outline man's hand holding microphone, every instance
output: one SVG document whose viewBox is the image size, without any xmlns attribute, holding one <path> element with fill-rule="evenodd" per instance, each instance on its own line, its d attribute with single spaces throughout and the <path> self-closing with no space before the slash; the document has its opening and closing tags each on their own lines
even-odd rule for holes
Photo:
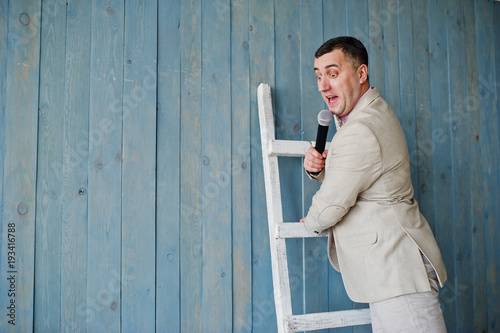
<svg viewBox="0 0 500 333">
<path fill-rule="evenodd" d="M 304 162 L 304 166 L 305 170 L 312 174 L 319 174 L 321 171 L 325 166 L 325 160 L 327 156 L 328 151 L 326 150 L 321 153 L 318 152 L 315 147 L 310 147 L 306 153 L 305 152 Z"/>
<path fill-rule="evenodd" d="M 327 155 L 328 151 L 323 149 L 325 148 L 328 131 L 329 126 L 333 119 L 332 113 L 328 110 L 321 110 L 318 115 L 318 129 L 315 147 L 310 147 L 305 154 L 304 159 L 304 166 L 305 170 L 309 172 L 312 176 L 316 176 L 323 170 L 325 166 L 325 162 Z M 300 220 L 300 222 L 305 222 L 305 217 Z"/>
</svg>

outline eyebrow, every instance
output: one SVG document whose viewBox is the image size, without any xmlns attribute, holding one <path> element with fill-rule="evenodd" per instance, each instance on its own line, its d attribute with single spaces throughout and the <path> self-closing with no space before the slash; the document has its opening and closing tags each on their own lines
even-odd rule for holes
<svg viewBox="0 0 500 333">
<path fill-rule="evenodd" d="M 325 69 L 332 68 L 330 67 L 335 67 L 340 69 L 340 66 L 337 64 L 331 64 L 326 66 L 325 65 Z M 314 71 L 319 71 L 319 69 L 315 67 L 314 66 Z"/>
</svg>

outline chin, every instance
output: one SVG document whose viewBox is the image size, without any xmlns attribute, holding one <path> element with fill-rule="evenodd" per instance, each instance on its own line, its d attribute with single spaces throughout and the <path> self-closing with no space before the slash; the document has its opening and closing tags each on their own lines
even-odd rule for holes
<svg viewBox="0 0 500 333">
<path fill-rule="evenodd" d="M 339 116 L 339 114 L 343 113 L 338 111 L 339 110 L 335 110 L 329 109 L 332 114 L 336 116 Z"/>
</svg>

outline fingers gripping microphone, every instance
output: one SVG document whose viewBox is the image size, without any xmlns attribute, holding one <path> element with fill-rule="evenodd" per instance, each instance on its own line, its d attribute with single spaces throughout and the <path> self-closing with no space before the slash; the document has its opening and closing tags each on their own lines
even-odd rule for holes
<svg viewBox="0 0 500 333">
<path fill-rule="evenodd" d="M 315 149 L 321 154 L 324 152 L 329 126 L 333 120 L 333 114 L 328 110 L 321 110 L 318 115 L 318 128 L 315 146 Z M 320 173 L 315 173 L 311 172 L 311 174 L 315 176 Z"/>
</svg>

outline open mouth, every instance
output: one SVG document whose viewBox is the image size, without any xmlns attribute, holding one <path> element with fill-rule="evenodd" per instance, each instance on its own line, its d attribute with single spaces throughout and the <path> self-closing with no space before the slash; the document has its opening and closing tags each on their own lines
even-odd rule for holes
<svg viewBox="0 0 500 333">
<path fill-rule="evenodd" d="M 326 96 L 326 97 L 328 100 L 328 104 L 333 104 L 338 100 L 338 96 Z"/>
</svg>

